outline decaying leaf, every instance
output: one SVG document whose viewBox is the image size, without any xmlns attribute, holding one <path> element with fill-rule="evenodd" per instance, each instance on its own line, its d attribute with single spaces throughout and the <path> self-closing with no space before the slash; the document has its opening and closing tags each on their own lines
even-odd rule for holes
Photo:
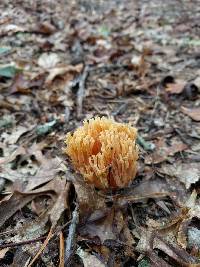
<svg viewBox="0 0 200 267">
<path fill-rule="evenodd" d="M 5 249 L 1 249 L 0 252 L 0 259 L 4 258 L 5 255 L 9 249 L 10 248 L 3 248 Z"/>
<path fill-rule="evenodd" d="M 80 215 L 83 220 L 83 221 L 88 217 L 94 212 L 99 210 L 103 212 L 103 214 L 105 209 L 106 211 L 105 196 L 102 196 L 95 191 L 95 189 L 88 185 L 85 185 L 76 181 L 74 181 L 75 190 L 77 194 L 78 201 L 80 209 Z"/>
<path fill-rule="evenodd" d="M 154 250 L 156 248 L 162 251 L 172 258 L 177 262 L 182 265 L 189 264 L 194 264 L 198 263 L 198 262 L 197 258 L 194 257 L 189 254 L 186 250 L 181 248 L 174 242 L 173 243 L 168 241 L 168 242 L 159 237 L 155 237 L 153 242 L 153 246 Z"/>
<path fill-rule="evenodd" d="M 200 119 L 200 84 L 199 57 L 198 14 L 197 1 L 181 1 L 185 4 L 176 4 L 176 13 L 170 1 L 121 1 L 86 1 L 24 1 L 0 0 L 0 35 L 1 40 L 0 55 L 0 240 L 0 266 L 25 267 L 38 266 L 47 267 L 82 266 L 87 267 L 106 266 L 173 267 L 200 267 L 199 223 L 200 219 L 199 181 L 200 173 L 199 161 Z M 138 169 L 134 180 L 131 174 L 128 186 L 104 192 L 85 183 L 84 179 L 74 172 L 63 150 L 65 135 L 82 125 L 81 119 L 89 120 L 94 116 L 109 117 L 119 123 L 130 123 L 138 128 L 139 134 L 136 142 L 139 147 Z M 107 150 L 112 142 L 112 138 L 107 141 L 105 149 L 108 164 L 105 169 L 100 158 L 93 162 L 94 171 L 107 175 L 109 185 L 113 179 L 111 162 L 119 155 L 117 148 L 113 158 Z M 130 171 L 131 162 L 122 155 L 116 177 L 125 169 Z M 77 153 L 82 170 L 88 160 L 83 148 L 83 154 Z M 96 142 L 90 155 L 95 156 L 102 145 Z M 125 146 L 115 142 L 120 151 L 127 151 Z M 126 177 L 122 175 L 120 179 L 124 181 Z M 80 141 L 81 146 L 86 143 Z M 110 147 L 110 151 L 116 150 Z"/>
<path fill-rule="evenodd" d="M 37 28 L 32 30 L 35 31 L 36 31 L 36 32 L 44 34 L 49 35 L 53 34 L 56 30 L 55 26 L 51 24 L 51 23 L 47 21 L 44 21 L 40 23 L 35 27 Z"/>
<path fill-rule="evenodd" d="M 43 86 L 44 80 L 44 74 L 40 74 L 35 76 L 30 73 L 25 73 L 27 74 L 22 73 L 18 73 L 20 74 L 15 75 L 11 87 L 10 85 L 9 93 L 12 94 L 19 93 L 24 94 L 28 94 L 32 92 L 31 90 L 36 88 L 40 88 Z"/>
<path fill-rule="evenodd" d="M 14 121 L 14 120 L 13 116 L 7 115 L 3 116 L 0 120 L 0 129 L 7 128 L 7 127 L 11 127 L 13 125 Z"/>
<path fill-rule="evenodd" d="M 4 198 L 0 203 L 0 227 L 4 226 L 3 225 L 11 216 L 15 214 L 15 212 L 23 207 L 33 199 L 34 199 L 35 196 L 33 194 L 29 194 L 25 195 L 19 192 L 14 192 L 13 194 Z"/>
<path fill-rule="evenodd" d="M 11 33 L 24 32 L 25 30 L 25 28 L 14 24 L 7 24 L 9 25 L 5 25 L 0 32 L 0 34 L 6 34 Z"/>
<path fill-rule="evenodd" d="M 9 47 L 0 47 L 0 55 L 1 57 L 4 53 L 5 54 L 11 50 L 11 48 Z"/>
<path fill-rule="evenodd" d="M 200 230 L 196 228 L 192 227 L 188 229 L 188 245 L 191 249 L 193 246 L 197 246 L 199 250 L 200 248 Z"/>
<path fill-rule="evenodd" d="M 119 205 L 123 207 L 124 206 L 128 203 L 132 202 L 135 203 L 147 200 L 149 198 L 161 198 L 166 196 L 170 196 L 172 192 L 169 186 L 166 182 L 161 179 L 157 178 L 157 179 L 147 181 L 140 183 L 136 186 L 132 186 L 126 190 L 125 190 L 124 194 L 113 196 L 113 197 L 118 204 Z"/>
<path fill-rule="evenodd" d="M 192 183 L 193 184 L 200 180 L 200 168 L 199 163 L 185 163 L 177 162 L 172 165 L 170 164 L 162 165 L 160 172 L 161 170 L 161 172 L 170 176 L 178 178 L 181 182 L 185 184 L 186 189 L 189 189 Z"/>
<path fill-rule="evenodd" d="M 62 75 L 63 75 L 68 72 L 71 72 L 80 73 L 83 67 L 83 65 L 81 64 L 79 64 L 75 66 L 56 67 L 46 71 L 49 71 L 49 73 L 46 79 L 46 84 L 51 84 L 51 83 L 55 78 L 56 77 Z"/>
<path fill-rule="evenodd" d="M 110 210 L 109 212 L 108 209 L 106 213 L 106 211 L 102 212 L 99 211 L 100 214 L 96 213 L 91 215 L 86 222 L 85 226 L 81 227 L 80 230 L 80 234 L 83 236 L 87 236 L 90 238 L 98 237 L 100 240 L 102 244 L 103 244 L 105 240 L 116 239 L 117 235 L 113 230 L 113 226 L 115 213 L 114 210 Z"/>
<path fill-rule="evenodd" d="M 50 53 L 50 54 L 45 53 L 41 55 L 38 60 L 38 65 L 44 69 L 48 71 L 49 71 L 49 69 L 53 68 L 58 64 L 60 60 L 58 55 L 54 53 Z"/>
<path fill-rule="evenodd" d="M 1 65 L 0 68 L 0 77 L 11 78 L 13 78 L 15 75 L 19 70 L 14 64 L 10 65 Z"/>
<path fill-rule="evenodd" d="M 167 92 L 173 94 L 178 94 L 182 93 L 186 84 L 184 81 L 176 81 L 176 83 L 168 83 L 166 89 Z"/>
<path fill-rule="evenodd" d="M 169 257 L 168 261 L 164 261 L 159 257 L 157 259 L 163 261 L 163 263 L 161 266 L 170 266 L 166 263 L 169 262 L 171 257 L 174 261 L 183 266 L 193 266 L 192 263 L 195 266 L 198 266 L 198 259 L 192 256 L 184 249 L 180 247 L 176 244 L 175 240 L 171 239 L 167 240 L 167 236 L 163 237 L 159 236 L 160 235 L 155 232 L 151 232 L 148 228 L 148 232 L 143 229 L 141 232 L 141 238 L 138 244 L 136 249 L 141 252 L 145 252 L 147 255 L 151 257 L 152 252 L 153 253 L 154 249 L 159 249 L 159 250 L 164 252 Z M 155 266 L 157 265 L 152 265 Z"/>
<path fill-rule="evenodd" d="M 23 74 L 19 74 L 17 75 L 16 75 L 13 81 L 13 83 L 10 88 L 10 92 L 11 94 L 16 93 L 23 93 L 25 94 L 30 93 L 29 83 L 28 79 L 23 76 Z"/>
<path fill-rule="evenodd" d="M 173 156 L 175 153 L 183 151 L 188 147 L 187 145 L 181 142 L 177 142 L 173 144 L 170 146 L 166 145 L 166 143 L 161 140 L 156 144 L 156 147 L 152 155 L 145 157 L 145 163 L 148 164 L 154 163 L 155 164 L 162 162 L 167 160 L 169 156 Z"/>
<path fill-rule="evenodd" d="M 84 251 L 83 249 L 79 248 L 77 251 L 77 253 L 82 260 L 84 265 L 84 267 L 105 267 L 106 265 L 101 262 L 97 257 L 93 255 L 88 252 Z"/>
<path fill-rule="evenodd" d="M 13 259 L 13 264 L 12 262 L 13 267 L 22 266 L 27 266 L 30 261 L 31 258 L 28 252 L 27 251 L 23 251 L 25 250 L 21 247 L 18 247 L 16 250 L 16 252 Z"/>
<path fill-rule="evenodd" d="M 52 208 L 49 212 L 50 216 L 50 219 L 52 223 L 53 228 L 54 227 L 58 224 L 57 223 L 61 217 L 61 216 L 65 210 L 69 209 L 68 198 L 70 188 L 70 184 L 63 180 L 61 185 L 60 187 L 60 191 L 57 198 L 55 203 Z"/>
<path fill-rule="evenodd" d="M 145 159 L 145 163 L 148 164 L 152 164 L 152 163 L 156 164 L 167 160 L 169 156 L 172 156 L 178 152 L 180 152 L 186 149 L 187 149 L 188 146 L 185 144 L 181 142 L 177 143 L 176 143 L 170 146 L 168 146 L 165 144 L 160 146 L 158 143 L 155 150 L 152 155 L 147 156 Z"/>
<path fill-rule="evenodd" d="M 57 124 L 57 120 L 53 120 L 53 121 L 48 122 L 43 125 L 39 125 L 36 127 L 36 131 L 37 135 L 40 135 L 38 136 L 46 134 L 52 130 L 53 128 Z"/>
<path fill-rule="evenodd" d="M 24 193 L 18 192 L 16 191 L 12 194 L 3 199 L 0 203 L 0 227 L 12 216 L 16 213 L 16 211 L 23 207 L 37 197 L 37 196 L 50 194 L 55 202 L 53 207 L 52 208 L 49 212 L 50 217 L 52 218 L 52 222 L 54 226 L 59 218 L 62 213 L 67 207 L 67 196 L 69 188 L 69 185 L 65 185 L 65 181 L 58 178 L 55 178 L 55 179 L 49 182 L 49 183 L 38 189 Z M 55 198 L 54 196 L 55 193 Z"/>
<path fill-rule="evenodd" d="M 200 121 L 200 108 L 194 108 L 190 109 L 183 106 L 182 105 L 181 110 L 182 112 L 190 117 L 195 121 Z"/>
<path fill-rule="evenodd" d="M 42 236 L 46 234 L 48 230 L 48 216 L 42 216 L 38 218 L 36 218 L 36 220 L 31 222 L 29 221 L 24 221 L 23 224 L 19 221 L 17 224 L 15 229 L 14 230 L 15 235 L 12 235 L 14 236 L 10 238 L 10 241 L 15 242 L 19 242 L 34 239 Z"/>
</svg>

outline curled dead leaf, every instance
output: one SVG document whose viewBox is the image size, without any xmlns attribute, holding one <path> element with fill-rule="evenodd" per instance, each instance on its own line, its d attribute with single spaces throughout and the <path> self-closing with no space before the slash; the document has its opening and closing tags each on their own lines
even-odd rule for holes
<svg viewBox="0 0 200 267">
<path fill-rule="evenodd" d="M 72 66 L 59 67 L 51 68 L 53 69 L 49 70 L 49 74 L 46 79 L 46 84 L 51 84 L 52 81 L 58 76 L 64 75 L 65 73 L 70 72 L 80 73 L 82 71 L 83 65 L 84 64 L 79 64 L 75 66 Z"/>
<path fill-rule="evenodd" d="M 183 92 L 184 88 L 186 83 L 182 81 L 177 82 L 179 81 L 175 82 L 177 83 L 168 83 L 166 89 L 166 91 L 172 94 L 179 94 Z"/>
</svg>

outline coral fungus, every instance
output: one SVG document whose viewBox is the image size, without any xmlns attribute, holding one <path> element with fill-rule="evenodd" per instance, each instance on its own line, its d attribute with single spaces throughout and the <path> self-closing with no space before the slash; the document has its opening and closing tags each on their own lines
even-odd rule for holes
<svg viewBox="0 0 200 267">
<path fill-rule="evenodd" d="M 138 150 L 136 144 L 137 130 L 129 124 L 118 123 L 111 119 L 103 117 L 101 118 L 97 117 L 83 122 L 83 126 L 79 127 L 73 134 L 68 133 L 65 141 L 67 145 L 66 152 L 71 159 L 74 168 L 80 172 L 84 178 L 86 182 L 93 184 L 96 187 L 104 190 L 121 188 L 127 186 L 131 180 L 136 176 L 137 168 Z"/>
</svg>

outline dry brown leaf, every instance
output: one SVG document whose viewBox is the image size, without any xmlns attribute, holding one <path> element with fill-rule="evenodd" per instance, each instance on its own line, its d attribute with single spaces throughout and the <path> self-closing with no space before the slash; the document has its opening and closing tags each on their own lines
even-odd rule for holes
<svg viewBox="0 0 200 267">
<path fill-rule="evenodd" d="M 89 252 L 82 250 L 84 249 L 79 248 L 77 251 L 77 253 L 82 260 L 84 265 L 84 267 L 105 267 L 106 265 L 101 262 L 96 256 L 89 253 Z"/>
<path fill-rule="evenodd" d="M 30 127 L 32 128 L 30 128 L 23 126 L 19 125 L 15 127 L 15 131 L 10 134 L 3 133 L 4 139 L 5 137 L 8 145 L 13 145 L 17 143 L 21 136 L 22 136 L 26 133 L 32 130 L 33 128 L 33 126 Z M 24 150 L 22 149 L 26 150 L 21 146 L 18 146 L 16 150 L 10 155 L 9 153 L 9 156 L 7 158 L 8 161 L 6 162 L 10 162 L 12 161 L 11 157 L 12 157 L 18 153 L 19 156 L 19 150 Z M 23 152 L 22 154 L 24 154 Z M 0 163 L 1 165 L 1 161 Z"/>
<path fill-rule="evenodd" d="M 115 212 L 112 208 L 112 210 L 105 212 L 107 211 L 102 212 L 102 214 L 100 215 L 104 216 L 103 218 L 101 217 L 96 219 L 94 218 L 94 214 L 89 218 L 88 219 L 84 226 L 79 229 L 80 233 L 82 236 L 86 236 L 91 238 L 98 237 L 101 241 L 102 245 L 104 241 L 108 239 L 113 239 L 115 240 L 117 236 L 115 232 L 114 234 L 113 227 L 113 225 L 115 213 Z"/>
<path fill-rule="evenodd" d="M 187 115 L 195 121 L 200 121 L 200 108 L 194 108 L 190 109 L 183 106 L 182 105 L 181 110 L 182 112 Z"/>
<path fill-rule="evenodd" d="M 36 32 L 44 34 L 49 35 L 55 32 L 56 30 L 55 26 L 50 23 L 51 22 L 45 21 L 40 23 L 39 23 L 34 31 L 36 31 Z"/>
<path fill-rule="evenodd" d="M 191 185 L 199 181 L 200 177 L 200 167 L 199 163 L 187 163 L 177 162 L 172 165 L 170 164 L 162 165 L 160 172 L 161 172 L 170 176 L 178 178 L 181 182 L 185 184 L 186 189 L 189 189 Z"/>
<path fill-rule="evenodd" d="M 57 224 L 57 223 L 65 210 L 68 209 L 69 209 L 68 200 L 68 196 L 70 188 L 70 184 L 63 180 L 59 181 L 61 182 L 60 191 L 55 203 L 52 208 L 49 212 L 51 223 L 52 221 L 52 225 L 54 228 Z"/>
<path fill-rule="evenodd" d="M 19 191 L 26 191 L 26 192 L 31 190 L 54 179 L 59 172 L 65 169 L 65 167 L 62 163 L 62 160 L 57 158 L 47 160 L 43 161 L 40 168 L 32 168 L 33 173 L 31 174 L 28 167 L 27 168 L 27 172 L 25 166 L 22 173 L 21 169 L 17 170 L 12 170 L 11 168 L 0 162 L 1 167 L 0 170 L 1 177 L 10 181 L 14 183 L 17 182 L 19 181 L 22 187 Z M 15 155 L 23 155 L 23 152 L 28 152 L 25 150 L 19 149 Z M 12 190 L 16 190 L 15 184 L 14 184 Z M 11 159 L 13 159 L 12 155 L 11 154 Z M 17 188 L 18 191 L 20 189 L 18 188 Z"/>
<path fill-rule="evenodd" d="M 94 212 L 88 219 L 83 226 L 81 226 L 79 230 L 81 235 L 84 236 L 91 238 L 96 238 L 100 239 L 101 243 L 102 244 L 108 242 L 116 241 L 117 238 L 119 238 L 121 242 L 122 242 L 128 246 L 124 249 L 129 256 L 133 256 L 133 252 L 129 249 L 135 242 L 132 235 L 131 236 L 130 230 L 127 225 L 126 220 L 121 210 L 115 210 L 114 208 L 108 209 L 103 212 L 104 211 L 99 211 L 99 214 L 98 214 Z"/>
<path fill-rule="evenodd" d="M 169 83 L 167 84 L 166 91 L 172 94 L 178 94 L 182 93 L 186 84 L 186 83 L 182 81 L 178 81 L 175 83 Z"/>
<path fill-rule="evenodd" d="M 145 252 L 145 253 L 148 257 L 150 259 L 150 263 L 151 263 L 150 267 L 169 267 L 173 266 L 170 264 L 170 265 L 161 258 L 153 251 L 148 251 L 150 252 Z"/>
<path fill-rule="evenodd" d="M 156 148 L 154 153 L 153 154 L 146 157 L 145 159 L 145 163 L 148 164 L 152 164 L 152 163 L 156 164 L 164 161 L 167 160 L 168 156 L 173 156 L 175 153 L 183 151 L 189 147 L 185 144 L 181 142 L 177 143 L 172 144 L 174 145 L 168 146 L 161 140 L 156 144 Z"/>
<path fill-rule="evenodd" d="M 16 93 L 22 93 L 27 94 L 31 92 L 29 88 L 29 83 L 28 78 L 27 80 L 23 74 L 19 74 L 17 75 L 16 75 L 13 81 L 13 83 L 10 88 L 10 92 L 11 94 Z"/>
<path fill-rule="evenodd" d="M 124 191 L 124 194 L 117 195 L 112 197 L 115 199 L 115 203 L 119 205 L 119 206 L 123 206 L 131 202 L 135 203 L 140 202 L 149 198 L 159 198 L 171 195 L 171 191 L 168 184 L 162 179 L 149 180 L 141 183 L 136 186 L 131 187 Z"/>
<path fill-rule="evenodd" d="M 3 248 L 5 249 L 1 249 L 0 252 L 0 259 L 4 258 L 5 254 L 8 252 L 9 248 Z"/>
<path fill-rule="evenodd" d="M 80 215 L 81 219 L 87 218 L 89 216 L 95 211 L 101 210 L 102 211 L 106 211 L 105 196 L 102 196 L 96 192 L 94 188 L 86 184 L 82 184 L 75 181 L 74 184 L 80 209 Z"/>
<path fill-rule="evenodd" d="M 19 146 L 16 150 L 9 155 L 4 157 L 0 159 L 0 164 L 2 169 L 6 169 L 7 168 L 3 166 L 6 166 L 6 164 L 14 160 L 18 155 L 22 155 L 26 154 L 26 151 L 24 147 L 23 146 Z M 8 140 L 9 145 L 12 144 L 13 143 L 12 141 L 14 140 L 11 140 L 11 143 Z M 13 179 L 11 177 L 11 182 L 14 179 L 15 181 L 15 177 L 13 177 Z M 14 138 L 14 135 L 13 136 Z"/>
<path fill-rule="evenodd" d="M 51 217 L 50 218 L 52 224 L 52 228 L 56 226 L 64 211 L 69 208 L 68 203 L 68 196 L 70 188 L 70 184 L 64 179 L 57 177 L 42 187 L 33 191 L 30 192 L 33 194 L 49 194 L 54 202 L 53 206 L 46 212 L 47 217 Z"/>
<path fill-rule="evenodd" d="M 177 242 L 168 241 L 173 239 L 169 237 L 168 238 L 170 240 L 165 240 L 167 237 L 166 236 L 163 238 L 158 235 L 155 231 L 151 232 L 150 229 L 146 230 L 142 229 L 141 234 L 141 238 L 136 248 L 139 252 L 141 252 L 145 253 L 149 256 L 150 256 L 154 249 L 159 249 L 159 250 L 164 252 L 170 258 L 171 258 L 181 266 L 192 266 L 196 266 L 198 259 L 192 256 L 184 249 L 180 247 L 175 243 Z M 158 256 L 158 260 L 164 261 L 162 262 L 164 263 L 159 266 L 168 266 L 167 262 L 166 262 L 159 257 Z M 155 266 L 157 265 L 152 265 Z"/>
<path fill-rule="evenodd" d="M 174 242 L 172 243 L 171 241 L 170 243 L 166 241 L 159 237 L 155 237 L 153 241 L 153 249 L 157 248 L 165 253 L 170 257 L 172 258 L 182 266 L 188 266 L 185 264 L 196 264 L 198 260 L 194 257 L 189 254 L 186 250 L 180 247 Z"/>
<path fill-rule="evenodd" d="M 38 196 L 43 195 L 50 195 L 51 197 L 55 202 L 55 207 L 53 206 L 52 210 L 52 214 L 57 213 L 61 215 L 66 206 L 66 203 L 60 207 L 58 205 L 63 197 L 67 195 L 68 189 L 68 185 L 65 186 L 66 181 L 61 180 L 59 177 L 54 179 L 47 184 L 35 190 L 24 193 L 16 191 L 4 198 L 0 203 L 0 227 L 12 216 L 20 209 L 30 202 L 35 198 Z M 53 220 L 54 225 L 58 219 L 59 219 L 57 215 Z M 58 198 L 61 192 L 62 192 L 61 196 L 57 202 L 56 201 Z M 51 211 L 48 213 L 51 214 Z M 65 188 L 64 192 L 63 188 Z"/>
<path fill-rule="evenodd" d="M 23 226 L 21 223 L 16 224 L 16 226 L 13 230 L 13 231 L 15 234 L 15 235 L 10 237 L 10 241 L 17 242 L 19 242 L 33 239 L 38 238 L 46 234 L 48 230 L 48 216 L 41 216 L 35 220 L 31 221 L 28 220 L 23 222 Z"/>
<path fill-rule="evenodd" d="M 27 180 L 26 189 L 26 191 L 28 191 L 32 190 L 37 187 L 42 185 L 42 184 L 46 183 L 55 178 L 57 173 L 65 167 L 62 164 L 62 160 L 58 158 L 54 158 L 52 159 L 46 160 L 43 162 L 41 167 L 34 176 L 29 176 Z"/>
<path fill-rule="evenodd" d="M 2 227 L 4 223 L 20 209 L 22 208 L 33 199 L 37 196 L 32 194 L 27 194 L 25 195 L 19 192 L 14 192 L 14 193 L 4 198 L 0 203 L 0 227 Z"/>
<path fill-rule="evenodd" d="M 79 73 L 82 71 L 83 65 L 81 64 L 79 64 L 75 66 L 70 65 L 72 66 L 58 67 L 56 67 L 49 70 L 49 74 L 46 79 L 45 83 L 47 84 L 51 84 L 51 83 L 55 78 L 56 77 L 62 75 L 63 75 L 68 72 L 72 72 Z"/>
<path fill-rule="evenodd" d="M 18 93 L 23 94 L 27 94 L 31 93 L 31 89 L 35 88 L 42 87 L 44 82 L 44 74 L 39 74 L 35 77 L 30 77 L 33 76 L 31 73 L 26 73 L 26 75 L 21 73 L 18 73 L 13 80 L 12 84 L 9 89 L 9 93 L 12 94 Z"/>
</svg>

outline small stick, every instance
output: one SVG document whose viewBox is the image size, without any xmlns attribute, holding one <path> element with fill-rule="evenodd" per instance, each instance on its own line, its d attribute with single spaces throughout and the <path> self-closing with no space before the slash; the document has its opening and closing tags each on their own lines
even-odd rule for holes
<svg viewBox="0 0 200 267">
<path fill-rule="evenodd" d="M 59 267 L 64 267 L 64 236 L 62 231 L 61 231 L 59 236 L 60 238 L 60 250 L 59 263 Z"/>
<path fill-rule="evenodd" d="M 43 236 L 41 237 L 40 237 L 33 239 L 23 241 L 14 243 L 12 242 L 11 242 L 4 244 L 0 244 L 0 249 L 3 249 L 9 247 L 13 247 L 25 245 L 30 244 L 32 243 L 41 241 L 47 238 L 47 236 Z M 58 228 L 52 236 L 53 237 L 54 237 L 59 233 L 66 227 L 68 226 L 71 221 L 68 222 L 62 226 Z M 0 234 L 5 234 L 13 231 L 8 231 Z"/>
<path fill-rule="evenodd" d="M 71 266 L 72 256 L 73 256 L 75 251 L 76 235 L 76 229 L 79 222 L 79 216 L 78 209 L 77 205 L 74 211 L 73 210 L 72 216 L 71 223 L 69 227 L 69 230 L 67 238 L 65 242 L 65 267 L 69 267 Z"/>
<path fill-rule="evenodd" d="M 83 101 L 85 93 L 85 85 L 86 81 L 89 71 L 89 66 L 86 66 L 82 74 L 82 77 L 80 78 L 79 85 L 79 89 L 77 93 L 77 117 L 80 118 L 82 114 L 83 105 Z"/>
<path fill-rule="evenodd" d="M 41 254 L 48 244 L 51 238 L 52 238 L 53 232 L 53 228 L 51 228 L 44 242 L 40 248 L 37 253 L 29 264 L 28 267 L 31 267 L 33 264 Z"/>
<path fill-rule="evenodd" d="M 41 237 L 39 237 L 34 239 L 28 240 L 23 241 L 14 243 L 10 242 L 11 243 L 2 244 L 0 245 L 0 249 L 3 249 L 9 247 L 13 247 L 25 245 L 30 244 L 36 242 L 38 242 L 45 239 L 47 237 L 45 236 Z"/>
</svg>

